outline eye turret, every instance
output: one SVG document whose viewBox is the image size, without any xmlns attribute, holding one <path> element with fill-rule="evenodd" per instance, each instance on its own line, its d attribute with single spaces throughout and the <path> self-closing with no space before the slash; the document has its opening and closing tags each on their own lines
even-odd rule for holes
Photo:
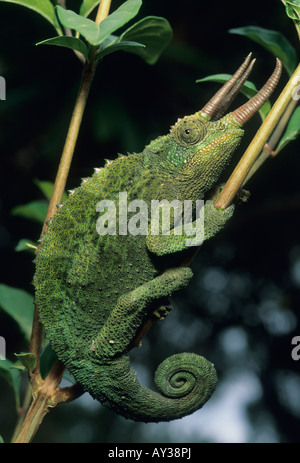
<svg viewBox="0 0 300 463">
<path fill-rule="evenodd" d="M 183 119 L 177 122 L 177 123 L 173 128 L 172 132 L 174 136 L 178 143 L 184 146 L 189 146 L 194 145 L 202 141 L 206 134 L 206 128 L 205 124 L 198 119 Z"/>
</svg>

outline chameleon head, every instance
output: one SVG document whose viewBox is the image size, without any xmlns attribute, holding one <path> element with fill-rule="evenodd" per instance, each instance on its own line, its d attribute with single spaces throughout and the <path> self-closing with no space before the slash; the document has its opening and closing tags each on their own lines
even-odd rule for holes
<svg viewBox="0 0 300 463">
<path fill-rule="evenodd" d="M 251 53 L 236 72 L 201 110 L 193 115 L 178 119 L 175 125 L 171 127 L 170 134 L 155 141 L 148 148 L 154 148 L 153 152 L 168 154 L 163 162 L 165 170 L 182 186 L 185 192 L 185 199 L 188 195 L 192 199 L 204 197 L 205 193 L 213 187 L 231 158 L 234 151 L 239 144 L 244 133 L 242 126 L 255 114 L 271 95 L 277 84 L 281 74 L 281 62 L 277 59 L 275 70 L 266 83 L 256 95 L 246 103 L 230 113 L 223 115 L 243 85 L 252 70 L 255 60 L 250 61 Z"/>
</svg>

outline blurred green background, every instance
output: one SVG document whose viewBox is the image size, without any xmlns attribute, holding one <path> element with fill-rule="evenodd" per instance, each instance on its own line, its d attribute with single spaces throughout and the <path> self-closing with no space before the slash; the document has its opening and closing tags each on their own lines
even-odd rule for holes
<svg viewBox="0 0 300 463">
<path fill-rule="evenodd" d="M 215 364 L 219 378 L 217 390 L 204 408 L 191 416 L 171 423 L 143 424 L 125 420 L 94 401 L 86 394 L 73 403 L 60 406 L 48 414 L 33 442 L 299 442 L 300 410 L 300 363 L 291 359 L 292 338 L 300 333 L 300 249 L 299 228 L 300 198 L 299 177 L 299 140 L 288 145 L 277 158 L 265 164 L 246 187 L 252 192 L 248 205 L 239 207 L 227 229 L 206 245 L 193 263 L 195 276 L 192 284 L 174 299 L 174 310 L 164 322 L 156 324 L 143 341 L 143 348 L 133 352 L 133 362 L 143 383 L 151 386 L 153 374 L 159 362 L 171 353 L 187 351 L 203 354 Z M 81 178 L 91 175 L 94 167 L 102 167 L 105 158 L 114 158 L 118 153 L 139 152 L 152 139 L 167 132 L 177 118 L 198 111 L 219 87 L 216 83 L 195 84 L 196 79 L 220 72 L 232 73 L 251 50 L 257 60 L 251 79 L 259 87 L 267 80 L 274 67 L 275 59 L 260 46 L 245 38 L 227 33 L 228 29 L 247 25 L 255 25 L 280 31 L 298 48 L 298 37 L 279 0 L 243 2 L 217 0 L 213 2 L 144 0 L 138 18 L 148 15 L 162 16 L 169 20 L 174 32 L 174 39 L 155 66 L 149 66 L 136 56 L 120 52 L 107 56 L 99 67 L 91 92 L 67 186 L 69 190 L 79 184 Z M 30 253 L 14 251 L 21 238 L 39 239 L 40 224 L 11 214 L 13 206 L 44 198 L 33 180 L 54 180 L 81 74 L 81 65 L 69 49 L 34 45 L 38 42 L 54 35 L 50 25 L 31 10 L 0 2 L 0 74 L 6 78 L 8 99 L 0 102 L 0 249 L 1 273 L 0 282 L 32 292 L 33 262 Z M 17 417 L 13 393 L 4 379 L 0 377 L 0 432 L 6 441 L 11 437 Z M 27 346 L 15 323 L 0 310 L 0 335 L 6 338 L 7 358 L 14 360 L 13 353 L 27 350 Z M 260 120 L 257 115 L 247 126 L 247 132 L 240 150 L 235 154 L 235 163 L 259 126 Z M 288 79 L 284 71 L 276 96 Z M 74 10 L 80 2 L 70 0 L 67 5 Z M 112 0 L 113 10 L 122 2 Z M 246 100 L 241 95 L 234 107 Z"/>
</svg>

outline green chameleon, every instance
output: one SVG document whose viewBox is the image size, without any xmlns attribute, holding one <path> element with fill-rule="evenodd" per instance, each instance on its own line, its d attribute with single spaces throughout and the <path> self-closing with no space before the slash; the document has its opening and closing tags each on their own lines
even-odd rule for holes
<svg viewBox="0 0 300 463">
<path fill-rule="evenodd" d="M 250 73 L 254 62 L 249 55 L 243 64 L 202 110 L 178 120 L 167 135 L 154 139 L 141 153 L 124 156 L 108 162 L 104 168 L 96 169 L 93 176 L 83 180 L 81 186 L 72 191 L 50 222 L 47 232 L 43 235 L 37 256 L 35 277 L 36 301 L 45 331 L 58 357 L 72 373 L 83 389 L 106 406 L 127 418 L 147 422 L 167 421 L 183 417 L 199 409 L 208 400 L 215 388 L 217 378 L 214 366 L 201 356 L 191 353 L 179 353 L 168 358 L 160 364 L 155 373 L 156 392 L 142 385 L 130 365 L 129 352 L 136 344 L 148 319 L 165 318 L 169 310 L 168 297 L 188 284 L 192 277 L 192 270 L 181 263 L 196 249 L 186 245 L 187 233 L 176 234 L 172 228 L 169 234 L 151 234 L 150 220 L 148 234 L 99 234 L 96 225 L 99 215 L 97 207 L 100 200 L 115 201 L 117 221 L 119 216 L 118 202 L 120 192 L 126 193 L 128 202 L 138 199 L 149 205 L 154 200 L 180 201 L 206 199 L 208 193 L 215 187 L 222 172 L 230 160 L 243 135 L 242 126 L 268 98 L 277 84 L 282 66 L 278 59 L 274 73 L 256 96 L 233 112 L 222 116 Z M 233 214 L 234 205 L 222 210 L 215 209 L 213 199 L 208 199 L 204 207 L 204 240 L 218 233 Z"/>
</svg>

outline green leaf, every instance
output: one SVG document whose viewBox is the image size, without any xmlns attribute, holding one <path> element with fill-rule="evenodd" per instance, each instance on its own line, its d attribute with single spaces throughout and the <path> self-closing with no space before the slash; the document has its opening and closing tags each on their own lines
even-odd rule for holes
<svg viewBox="0 0 300 463">
<path fill-rule="evenodd" d="M 145 47 L 145 45 L 135 42 L 125 41 L 123 42 L 117 43 L 107 46 L 100 51 L 97 56 L 97 61 L 101 59 L 105 56 L 111 53 L 118 51 L 130 51 L 134 52 L 130 49 L 137 47 Z"/>
<path fill-rule="evenodd" d="M 62 32 L 57 24 L 55 14 L 55 10 L 53 5 L 50 0 L 0 0 L 0 1 L 8 3 L 12 3 L 20 5 L 28 8 L 33 10 L 42 16 L 50 22 L 60 34 Z"/>
<path fill-rule="evenodd" d="M 293 20 L 299 37 L 300 39 L 300 2 L 299 0 L 295 0 L 291 1 L 287 0 L 282 2 L 286 5 L 285 6 L 287 16 Z"/>
<path fill-rule="evenodd" d="M 68 48 L 81 53 L 88 61 L 89 59 L 88 49 L 86 45 L 81 39 L 69 36 L 58 36 L 56 37 L 47 39 L 43 41 L 37 43 L 36 45 L 53 45 Z"/>
<path fill-rule="evenodd" d="M 26 239 L 21 239 L 18 243 L 15 249 L 16 252 L 27 251 L 33 254 L 35 254 L 35 251 L 37 247 L 37 244 L 34 242 L 30 240 Z"/>
<path fill-rule="evenodd" d="M 34 181 L 35 184 L 39 189 L 45 196 L 48 200 L 50 200 L 54 187 L 54 183 L 49 181 L 44 181 L 36 179 Z M 64 192 L 62 197 L 62 201 L 65 201 L 68 197 L 67 193 L 65 192 Z"/>
<path fill-rule="evenodd" d="M 294 20 L 299 21 L 300 17 L 300 2 L 299 0 L 295 0 L 291 1 L 292 0 L 287 0 L 284 2 L 286 7 L 286 12 L 287 16 Z"/>
<path fill-rule="evenodd" d="M 47 181 L 43 181 L 38 179 L 34 179 L 34 183 L 45 196 L 48 200 L 50 200 L 54 186 L 53 182 Z"/>
<path fill-rule="evenodd" d="M 293 113 L 290 119 L 284 134 L 283 135 L 276 149 L 276 154 L 284 148 L 287 144 L 293 140 L 295 140 L 300 134 L 300 107 L 297 107 Z"/>
<path fill-rule="evenodd" d="M 293 73 L 297 64 L 297 55 L 295 49 L 285 37 L 284 35 L 279 32 L 255 26 L 246 26 L 244 27 L 230 29 L 228 33 L 235 34 L 245 36 L 258 43 L 270 52 L 281 60 L 283 65 L 287 71 L 290 76 Z"/>
<path fill-rule="evenodd" d="M 233 75 L 227 74 L 214 74 L 216 75 L 211 75 L 201 79 L 196 80 L 196 83 L 204 82 L 208 81 L 224 83 L 228 81 L 232 76 Z M 258 91 L 256 87 L 252 82 L 248 81 L 246 81 L 240 91 L 243 94 L 249 99 L 253 97 Z M 259 113 L 263 122 L 267 115 L 271 108 L 271 105 L 269 101 L 266 101 L 264 105 L 260 108 Z"/>
<path fill-rule="evenodd" d="M 59 20 L 63 26 L 76 31 L 80 33 L 89 43 L 95 46 L 101 44 L 98 41 L 100 33 L 100 28 L 98 24 L 91 20 L 77 14 L 71 10 L 66 10 L 59 6 L 56 6 L 58 16 Z"/>
<path fill-rule="evenodd" d="M 15 355 L 21 364 L 21 368 L 20 367 L 18 363 L 18 362 L 12 366 L 12 368 L 22 369 L 26 369 L 30 372 L 32 372 L 33 371 L 35 367 L 37 362 L 36 355 L 32 353 L 24 353 L 16 354 L 15 352 L 14 356 Z"/>
<path fill-rule="evenodd" d="M 45 219 L 48 207 L 48 202 L 45 200 L 36 200 L 23 205 L 19 205 L 14 207 L 11 212 L 13 216 L 20 216 L 24 218 L 36 221 L 40 223 L 43 223 Z"/>
<path fill-rule="evenodd" d="M 52 350 L 50 342 L 48 342 L 48 343 L 41 353 L 40 362 L 40 369 L 42 377 L 46 377 L 50 371 L 57 360 L 57 356 L 55 352 Z M 76 381 L 72 374 L 66 369 L 63 375 L 63 378 L 68 381 L 75 385 Z"/>
<path fill-rule="evenodd" d="M 5 443 L 3 438 L 0 434 L 0 443 Z"/>
<path fill-rule="evenodd" d="M 31 339 L 30 338 L 32 326 L 33 312 L 34 307 L 33 300 L 33 296 L 21 289 L 8 286 L 4 284 L 0 284 L 0 307 L 10 316 L 14 319 L 27 340 Z"/>
<path fill-rule="evenodd" d="M 79 15 L 70 10 L 66 10 L 58 6 L 56 6 L 59 19 L 63 26 L 77 31 L 92 45 L 96 46 L 101 44 L 107 37 L 125 24 L 137 15 L 142 3 L 142 0 L 128 0 L 122 4 L 122 5 L 99 24 L 89 19 Z"/>
<path fill-rule="evenodd" d="M 40 359 L 40 369 L 42 377 L 46 377 L 50 371 L 57 360 L 57 356 L 55 352 L 51 349 L 50 341 L 46 346 L 43 350 Z"/>
<path fill-rule="evenodd" d="M 127 23 L 137 15 L 142 4 L 142 0 L 127 0 L 116 10 L 108 16 L 105 20 L 101 22 L 100 27 L 100 34 L 105 34 L 105 38 Z M 101 37 L 99 44 L 104 40 Z"/>
<path fill-rule="evenodd" d="M 172 37 L 172 29 L 168 21 L 164 18 L 152 16 L 145 17 L 126 30 L 120 37 L 120 42 L 125 41 L 131 41 L 141 43 L 146 46 L 143 48 L 131 48 L 127 50 L 138 55 L 142 58 L 149 64 L 153 64 L 157 61 L 161 54 L 171 41 Z"/>
<path fill-rule="evenodd" d="M 102 0 L 83 0 L 83 3 L 81 4 L 80 11 L 80 15 L 85 17 L 89 16 L 89 15 L 100 2 Z"/>
<path fill-rule="evenodd" d="M 12 368 L 14 364 L 11 361 L 7 360 L 1 360 L 0 363 L 0 376 L 2 376 L 12 387 L 14 391 L 17 409 L 20 405 L 20 386 L 21 378 L 20 374 L 18 370 Z"/>
</svg>

